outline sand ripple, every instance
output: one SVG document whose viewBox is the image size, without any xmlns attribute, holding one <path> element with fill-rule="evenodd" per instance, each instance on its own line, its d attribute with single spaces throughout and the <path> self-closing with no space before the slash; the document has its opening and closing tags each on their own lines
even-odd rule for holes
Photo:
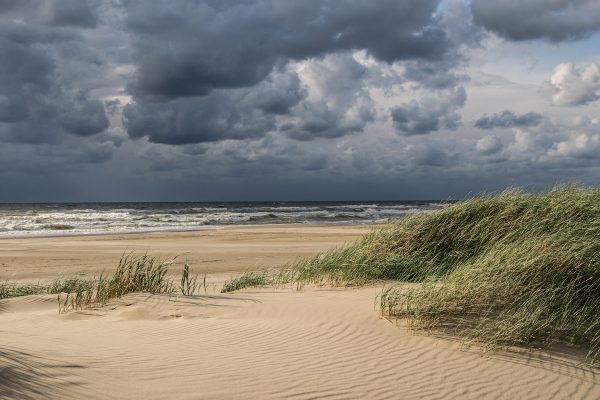
<svg viewBox="0 0 600 400">
<path fill-rule="evenodd" d="M 25 298 L 2 302 L 3 310 L 0 314 L 0 343 L 7 344 L 26 359 L 52 360 L 48 368 L 53 374 L 41 374 L 44 380 L 27 398 L 166 399 L 282 399 L 579 399 L 600 398 L 597 373 L 568 358 L 558 358 L 536 353 L 483 355 L 479 352 L 462 350 L 457 343 L 410 333 L 379 317 L 372 303 L 378 288 L 345 290 L 263 291 L 185 298 L 140 294 L 128 296 L 103 309 L 60 315 L 42 299 Z M 14 384 L 10 392 L 0 384 L 0 398 L 17 398 Z M 0 351 L 0 367 L 9 363 Z M 44 364 L 39 362 L 31 368 L 45 369 Z"/>
</svg>

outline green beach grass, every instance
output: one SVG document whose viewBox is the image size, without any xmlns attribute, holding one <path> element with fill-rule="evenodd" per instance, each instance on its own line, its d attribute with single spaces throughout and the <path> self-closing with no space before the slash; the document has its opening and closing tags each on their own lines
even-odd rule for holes
<svg viewBox="0 0 600 400">
<path fill-rule="evenodd" d="M 0 283 L 0 299 L 31 295 L 48 294 L 57 294 L 59 313 L 74 310 L 78 310 L 93 305 L 103 305 L 113 299 L 121 297 L 129 293 L 140 292 L 145 292 L 157 294 L 173 294 L 179 291 L 185 296 L 192 296 L 199 290 L 198 275 L 193 275 L 188 264 L 184 264 L 179 286 L 167 276 L 168 268 L 173 265 L 176 259 L 162 260 L 145 254 L 140 256 L 129 253 L 122 256 L 116 269 L 112 274 L 102 274 L 97 278 L 84 279 L 78 278 L 57 279 L 48 284 L 23 284 L 11 282 Z M 206 275 L 203 282 L 204 289 L 206 292 Z"/>
<path fill-rule="evenodd" d="M 98 279 L 93 279 L 89 285 L 76 285 L 63 295 L 61 291 L 58 296 L 59 312 L 64 312 L 70 310 L 77 310 L 93 304 L 102 305 L 113 299 L 121 297 L 128 293 L 141 292 L 146 292 L 158 294 L 171 294 L 175 292 L 176 288 L 172 280 L 167 278 L 168 268 L 176 259 L 164 261 L 148 255 L 136 256 L 130 253 L 123 255 L 114 273 L 106 275 L 102 273 Z"/>
<path fill-rule="evenodd" d="M 308 284 L 358 285 L 386 280 L 386 287 L 379 297 L 382 313 L 388 316 L 406 319 L 412 328 L 442 331 L 490 348 L 518 345 L 525 346 L 560 342 L 580 345 L 588 350 L 588 360 L 596 363 L 600 358 L 600 190 L 568 186 L 537 194 L 528 194 L 512 189 L 495 196 L 487 195 L 460 202 L 431 213 L 413 215 L 366 235 L 353 244 L 286 266 L 280 271 L 253 271 L 227 282 L 223 288 L 225 292 L 252 286 L 293 284 L 299 287 Z"/>
</svg>

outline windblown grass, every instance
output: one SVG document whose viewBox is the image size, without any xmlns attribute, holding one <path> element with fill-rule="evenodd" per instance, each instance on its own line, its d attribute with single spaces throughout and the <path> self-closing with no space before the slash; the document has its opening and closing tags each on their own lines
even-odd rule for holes
<svg viewBox="0 0 600 400">
<path fill-rule="evenodd" d="M 222 293 L 226 293 L 235 291 L 240 290 L 244 288 L 251 287 L 264 286 L 269 285 L 274 283 L 272 278 L 267 271 L 249 271 L 241 276 L 233 279 L 231 279 L 225 282 L 221 290 Z"/>
<path fill-rule="evenodd" d="M 306 284 L 312 283 L 361 284 L 378 280 L 412 282 L 419 284 L 390 286 L 380 296 L 382 311 L 387 315 L 406 318 L 413 328 L 442 330 L 493 348 L 511 345 L 529 345 L 533 343 L 568 342 L 582 345 L 589 350 L 589 360 L 600 360 L 600 190 L 569 186 L 538 194 L 526 194 L 516 190 L 508 190 L 497 196 L 483 196 L 458 203 L 430 214 L 413 215 L 365 236 L 353 244 L 289 266 L 282 271 L 261 278 L 263 282 Z M 244 282 L 252 282 L 246 275 L 228 283 L 227 288 L 244 287 Z"/>
<path fill-rule="evenodd" d="M 59 311 L 77 310 L 93 304 L 103 305 L 113 299 L 121 297 L 126 294 L 136 292 L 163 293 L 172 293 L 176 290 L 172 280 L 167 278 L 168 268 L 175 260 L 163 261 L 147 255 L 137 256 L 126 254 L 121 259 L 115 271 L 112 275 L 101 274 L 99 278 L 89 282 L 89 285 L 76 282 L 71 286 L 66 285 L 66 296 L 58 295 Z"/>
<path fill-rule="evenodd" d="M 47 293 L 47 289 L 45 286 L 36 284 L 18 284 L 10 282 L 4 282 L 0 284 L 0 300 L 2 299 L 16 297 Z"/>
<path fill-rule="evenodd" d="M 0 283 L 0 299 L 32 295 L 45 294 L 56 294 L 66 292 L 72 292 L 76 291 L 78 287 L 82 287 L 86 290 L 90 289 L 93 285 L 93 281 L 79 278 L 70 278 L 68 279 L 56 279 L 49 284 L 33 283 L 25 283 L 6 282 Z"/>
<path fill-rule="evenodd" d="M 180 290 L 184 296 L 188 296 L 193 295 L 196 291 L 198 287 L 198 273 L 194 276 L 190 274 L 190 266 L 185 262 L 180 283 Z M 206 275 L 204 278 L 204 286 L 206 291 Z"/>
<path fill-rule="evenodd" d="M 22 284 L 11 282 L 0 283 L 0 299 L 39 294 L 57 294 L 59 306 L 59 312 L 65 312 L 71 310 L 78 310 L 91 305 L 103 305 L 111 300 L 132 292 L 145 292 L 163 294 L 173 294 L 177 289 L 172 279 L 167 276 L 168 268 L 175 262 L 176 258 L 164 261 L 148 255 L 137 256 L 132 253 L 122 255 L 114 274 L 101 274 L 99 278 L 87 279 L 75 278 L 57 279 L 48 284 Z M 185 263 L 182 273 L 179 289 L 184 296 L 194 295 L 200 285 L 197 281 L 198 275 L 192 275 L 189 264 Z M 206 274 L 202 283 L 206 293 Z"/>
</svg>

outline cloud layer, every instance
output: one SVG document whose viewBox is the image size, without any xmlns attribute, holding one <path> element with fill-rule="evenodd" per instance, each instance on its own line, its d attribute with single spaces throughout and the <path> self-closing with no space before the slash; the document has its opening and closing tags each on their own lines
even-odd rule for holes
<svg viewBox="0 0 600 400">
<path fill-rule="evenodd" d="M 520 184 L 534 189 L 571 179 L 595 183 L 600 173 L 600 131 L 595 111 L 600 95 L 600 68 L 598 62 L 600 16 L 598 1 L 384 0 L 363 1 L 205 0 L 159 1 L 13 0 L 0 2 L 0 189 L 0 200 L 148 200 L 360 198 L 444 198 Z"/>
</svg>

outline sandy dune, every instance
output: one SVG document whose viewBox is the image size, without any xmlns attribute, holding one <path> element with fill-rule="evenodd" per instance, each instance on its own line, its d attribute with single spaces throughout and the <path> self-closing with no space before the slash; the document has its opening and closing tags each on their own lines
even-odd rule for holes
<svg viewBox="0 0 600 400">
<path fill-rule="evenodd" d="M 142 294 L 130 295 L 101 309 L 58 315 L 54 297 L 32 297 L 0 301 L 0 341 L 4 348 L 0 356 L 4 386 L 0 385 L 0 398 L 188 399 L 321 399 L 585 399 L 600 398 L 598 375 L 573 360 L 554 358 L 535 353 L 485 356 L 476 351 L 463 351 L 456 343 L 409 333 L 379 316 L 373 305 L 379 288 L 357 289 L 308 289 L 303 292 L 288 290 L 255 290 L 226 295 L 211 295 L 183 298 Z"/>
<path fill-rule="evenodd" d="M 138 234 L 62 237 L 0 239 L 0 280 L 37 280 L 54 279 L 61 275 L 92 276 L 115 268 L 122 254 L 127 251 L 144 252 L 164 258 L 178 256 L 183 260 L 187 259 L 195 270 L 204 273 L 243 271 L 262 266 L 274 266 L 341 245 L 358 237 L 372 228 L 368 226 L 319 226 L 298 224 L 231 227 L 222 229 L 190 232 L 163 232 Z"/>
<path fill-rule="evenodd" d="M 0 301 L 0 399 L 441 399 L 600 399 L 599 373 L 580 364 L 581 358 L 534 353 L 485 355 L 475 350 L 465 351 L 456 342 L 413 334 L 379 316 L 374 304 L 381 287 L 357 289 L 251 290 L 225 295 L 218 294 L 218 286 L 232 273 L 259 265 L 275 265 L 343 244 L 369 229 L 364 227 L 324 227 L 292 225 L 232 228 L 217 231 L 85 237 L 0 240 L 0 279 L 42 280 L 77 273 L 91 276 L 102 270 L 112 270 L 123 250 L 147 251 L 158 256 L 184 255 L 197 270 L 210 272 L 208 290 L 204 295 L 185 298 L 144 294 L 129 295 L 100 308 L 59 314 L 55 296 L 31 296 Z"/>
</svg>

